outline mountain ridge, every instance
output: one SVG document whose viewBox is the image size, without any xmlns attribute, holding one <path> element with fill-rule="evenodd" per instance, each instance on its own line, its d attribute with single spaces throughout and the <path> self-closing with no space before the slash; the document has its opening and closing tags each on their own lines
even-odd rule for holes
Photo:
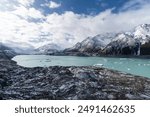
<svg viewBox="0 0 150 117">
<path fill-rule="evenodd" d="M 37 54 L 56 55 L 65 55 L 84 56 L 92 56 L 111 55 L 150 55 L 150 24 L 143 24 L 134 28 L 133 31 L 127 32 L 114 33 L 110 33 L 100 34 L 93 37 L 89 37 L 80 42 L 76 43 L 73 47 L 67 48 L 65 49 L 61 47 L 62 46 L 55 43 L 49 43 L 36 49 L 35 49 L 32 47 L 27 47 L 29 46 L 28 44 L 26 48 L 22 48 L 22 50 L 18 44 L 18 47 L 16 43 L 11 45 L 10 43 L 6 44 L 6 46 L 10 47 L 15 53 L 22 54 Z"/>
<path fill-rule="evenodd" d="M 0 58 L 7 59 L 11 59 L 12 58 L 16 55 L 18 54 L 11 48 L 6 46 L 2 43 L 0 43 Z"/>
<path fill-rule="evenodd" d="M 65 49 L 64 53 L 68 54 L 73 53 L 75 54 L 73 55 L 87 55 L 91 56 L 100 55 L 150 55 L 150 51 L 149 53 L 150 47 L 150 24 L 144 24 L 137 26 L 133 31 L 129 32 L 123 32 L 110 35 L 109 34 L 109 38 L 107 38 L 107 35 L 109 33 L 103 34 L 106 35 L 105 37 L 99 35 L 93 44 L 93 42 L 92 42 L 95 38 L 96 37 L 88 38 L 88 39 L 90 43 L 86 43 L 88 44 L 86 46 L 85 43 L 88 40 L 86 39 L 82 41 L 83 42 L 78 43 L 74 46 L 71 48 Z M 104 45 L 105 41 L 100 41 L 100 42 L 97 40 L 104 40 L 102 39 L 107 39 L 106 43 L 107 42 L 110 42 L 105 44 Z M 82 50 L 86 50 L 85 51 L 81 51 L 81 45 L 83 45 L 85 46 L 82 46 Z M 91 46 L 87 46 L 91 44 L 93 46 L 89 47 Z M 96 47 L 100 47 L 98 48 L 96 50 Z M 94 44 L 95 43 L 97 44 Z M 87 50 L 89 51 L 86 51 Z"/>
</svg>

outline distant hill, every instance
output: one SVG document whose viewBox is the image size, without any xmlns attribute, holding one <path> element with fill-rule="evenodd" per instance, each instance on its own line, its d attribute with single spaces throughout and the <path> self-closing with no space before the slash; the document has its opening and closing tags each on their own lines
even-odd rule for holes
<svg viewBox="0 0 150 117">
<path fill-rule="evenodd" d="M 6 46 L 1 43 L 0 44 L 0 58 L 9 59 L 10 59 L 16 55 L 16 51 L 15 53 L 14 50 Z"/>
<path fill-rule="evenodd" d="M 48 44 L 47 44 L 38 48 L 34 51 L 36 51 L 36 54 L 44 54 L 49 55 L 59 52 L 59 51 L 63 50 L 62 47 L 56 44 L 52 43 Z"/>
</svg>

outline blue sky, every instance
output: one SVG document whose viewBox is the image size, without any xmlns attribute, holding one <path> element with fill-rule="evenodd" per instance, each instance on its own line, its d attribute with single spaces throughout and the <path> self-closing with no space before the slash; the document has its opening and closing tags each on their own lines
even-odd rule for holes
<svg viewBox="0 0 150 117">
<path fill-rule="evenodd" d="M 150 0 L 0 0 L 0 41 L 4 43 L 13 43 L 18 44 L 25 47 L 33 46 L 37 48 L 43 45 L 51 43 L 55 43 L 60 45 L 64 47 L 68 47 L 73 45 L 78 42 L 90 36 L 94 36 L 99 34 L 103 34 L 108 32 L 111 33 L 115 32 L 116 33 L 124 31 L 128 31 L 132 30 L 137 26 L 144 23 L 150 23 Z"/>
<path fill-rule="evenodd" d="M 52 1 L 50 0 L 38 0 L 34 3 L 34 7 L 36 7 L 38 9 L 44 9 L 44 11 L 46 14 L 56 12 L 61 14 L 65 12 L 66 11 L 73 11 L 75 13 L 80 14 L 84 14 L 89 15 L 93 14 L 95 15 L 100 13 L 101 12 L 105 11 L 107 9 L 114 8 L 113 12 L 119 12 L 120 8 L 122 8 L 122 6 L 126 3 L 130 1 L 128 0 L 52 0 L 58 4 L 61 4 L 61 6 L 57 8 L 51 9 L 45 6 L 43 7 L 40 5 L 45 3 L 45 1 Z"/>
</svg>

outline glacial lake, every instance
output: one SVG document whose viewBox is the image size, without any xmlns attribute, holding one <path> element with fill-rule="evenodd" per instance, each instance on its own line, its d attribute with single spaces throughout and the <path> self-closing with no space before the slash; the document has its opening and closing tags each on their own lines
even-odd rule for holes
<svg viewBox="0 0 150 117">
<path fill-rule="evenodd" d="M 145 59 L 127 58 L 115 58 L 109 57 L 111 58 L 105 57 L 86 57 L 68 56 L 57 56 L 39 55 L 20 55 L 13 58 L 13 60 L 17 62 L 18 65 L 26 67 L 41 67 L 58 66 L 94 66 L 107 68 L 117 70 L 123 72 L 130 73 L 136 75 L 142 76 L 150 78 L 150 59 Z"/>
</svg>

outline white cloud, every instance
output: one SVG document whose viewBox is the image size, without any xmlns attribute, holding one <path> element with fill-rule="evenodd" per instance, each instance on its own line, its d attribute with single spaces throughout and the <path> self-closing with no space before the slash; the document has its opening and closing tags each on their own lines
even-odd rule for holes
<svg viewBox="0 0 150 117">
<path fill-rule="evenodd" d="M 11 11 L 15 9 L 15 7 L 20 6 L 28 7 L 32 6 L 35 0 L 0 0 L 0 11 Z"/>
<path fill-rule="evenodd" d="M 26 6 L 31 6 L 34 2 L 36 0 L 17 0 L 21 5 Z"/>
<path fill-rule="evenodd" d="M 46 6 L 52 9 L 60 7 L 62 5 L 59 3 L 57 3 L 53 1 L 51 1 L 45 4 L 40 5 L 42 6 Z"/>
<path fill-rule="evenodd" d="M 27 8 L 23 6 L 18 6 L 20 7 L 16 7 L 14 11 L 10 12 L 16 15 L 21 16 L 21 17 L 26 19 L 31 18 L 36 18 L 34 19 L 38 18 L 36 19 L 43 18 L 44 18 L 44 16 L 40 11 L 35 9 L 36 8 L 30 7 L 32 8 Z"/>
<path fill-rule="evenodd" d="M 58 42 L 62 41 L 63 44 L 70 45 L 77 43 L 75 42 L 81 41 L 87 37 L 90 36 L 94 36 L 98 34 L 100 34 L 108 32 L 114 32 L 127 31 L 132 29 L 136 26 L 143 23 L 150 23 L 150 19 L 149 12 L 146 11 L 150 11 L 150 5 L 145 5 L 142 9 L 136 10 L 132 10 L 124 12 L 117 14 L 111 12 L 112 10 L 110 9 L 95 16 L 87 16 L 76 14 L 72 12 L 67 12 L 61 15 L 54 13 L 56 14 L 51 14 L 48 16 L 47 17 L 47 21 L 45 22 L 47 25 L 45 28 L 44 26 L 42 27 L 46 30 L 50 30 L 53 35 L 50 37 L 54 39 L 54 42 Z M 66 35 L 66 34 L 69 34 L 76 39 L 67 41 L 65 41 Z"/>
<path fill-rule="evenodd" d="M 133 10 L 134 10 L 144 6 L 147 4 L 149 4 L 150 0 L 131 0 L 125 4 L 121 9 L 121 11 L 126 10 L 130 10 L 128 9 Z"/>
<path fill-rule="evenodd" d="M 142 4 L 142 5 L 141 9 L 131 9 L 127 11 L 118 13 L 119 14 L 112 13 L 112 9 L 109 9 L 95 16 L 92 16 L 88 15 L 88 16 L 81 14 L 76 14 L 70 11 L 68 11 L 63 14 L 58 14 L 56 13 L 50 14 L 46 16 L 38 10 L 28 5 L 24 5 L 20 4 L 19 6 L 14 6 L 14 10 L 8 10 L 4 12 L 4 11 L 0 9 L 0 41 L 1 41 L 5 42 L 9 40 L 17 42 L 30 44 L 36 47 L 49 43 L 56 43 L 64 46 L 67 47 L 71 46 L 79 41 L 81 41 L 87 37 L 108 32 L 114 32 L 127 31 L 132 29 L 136 26 L 143 23 L 150 23 L 150 14 L 149 16 L 150 8 L 150 4 Z M 39 20 L 41 21 L 35 22 L 35 20 Z M 30 20 L 31 19 L 29 18 L 34 19 L 34 21 Z"/>
</svg>

